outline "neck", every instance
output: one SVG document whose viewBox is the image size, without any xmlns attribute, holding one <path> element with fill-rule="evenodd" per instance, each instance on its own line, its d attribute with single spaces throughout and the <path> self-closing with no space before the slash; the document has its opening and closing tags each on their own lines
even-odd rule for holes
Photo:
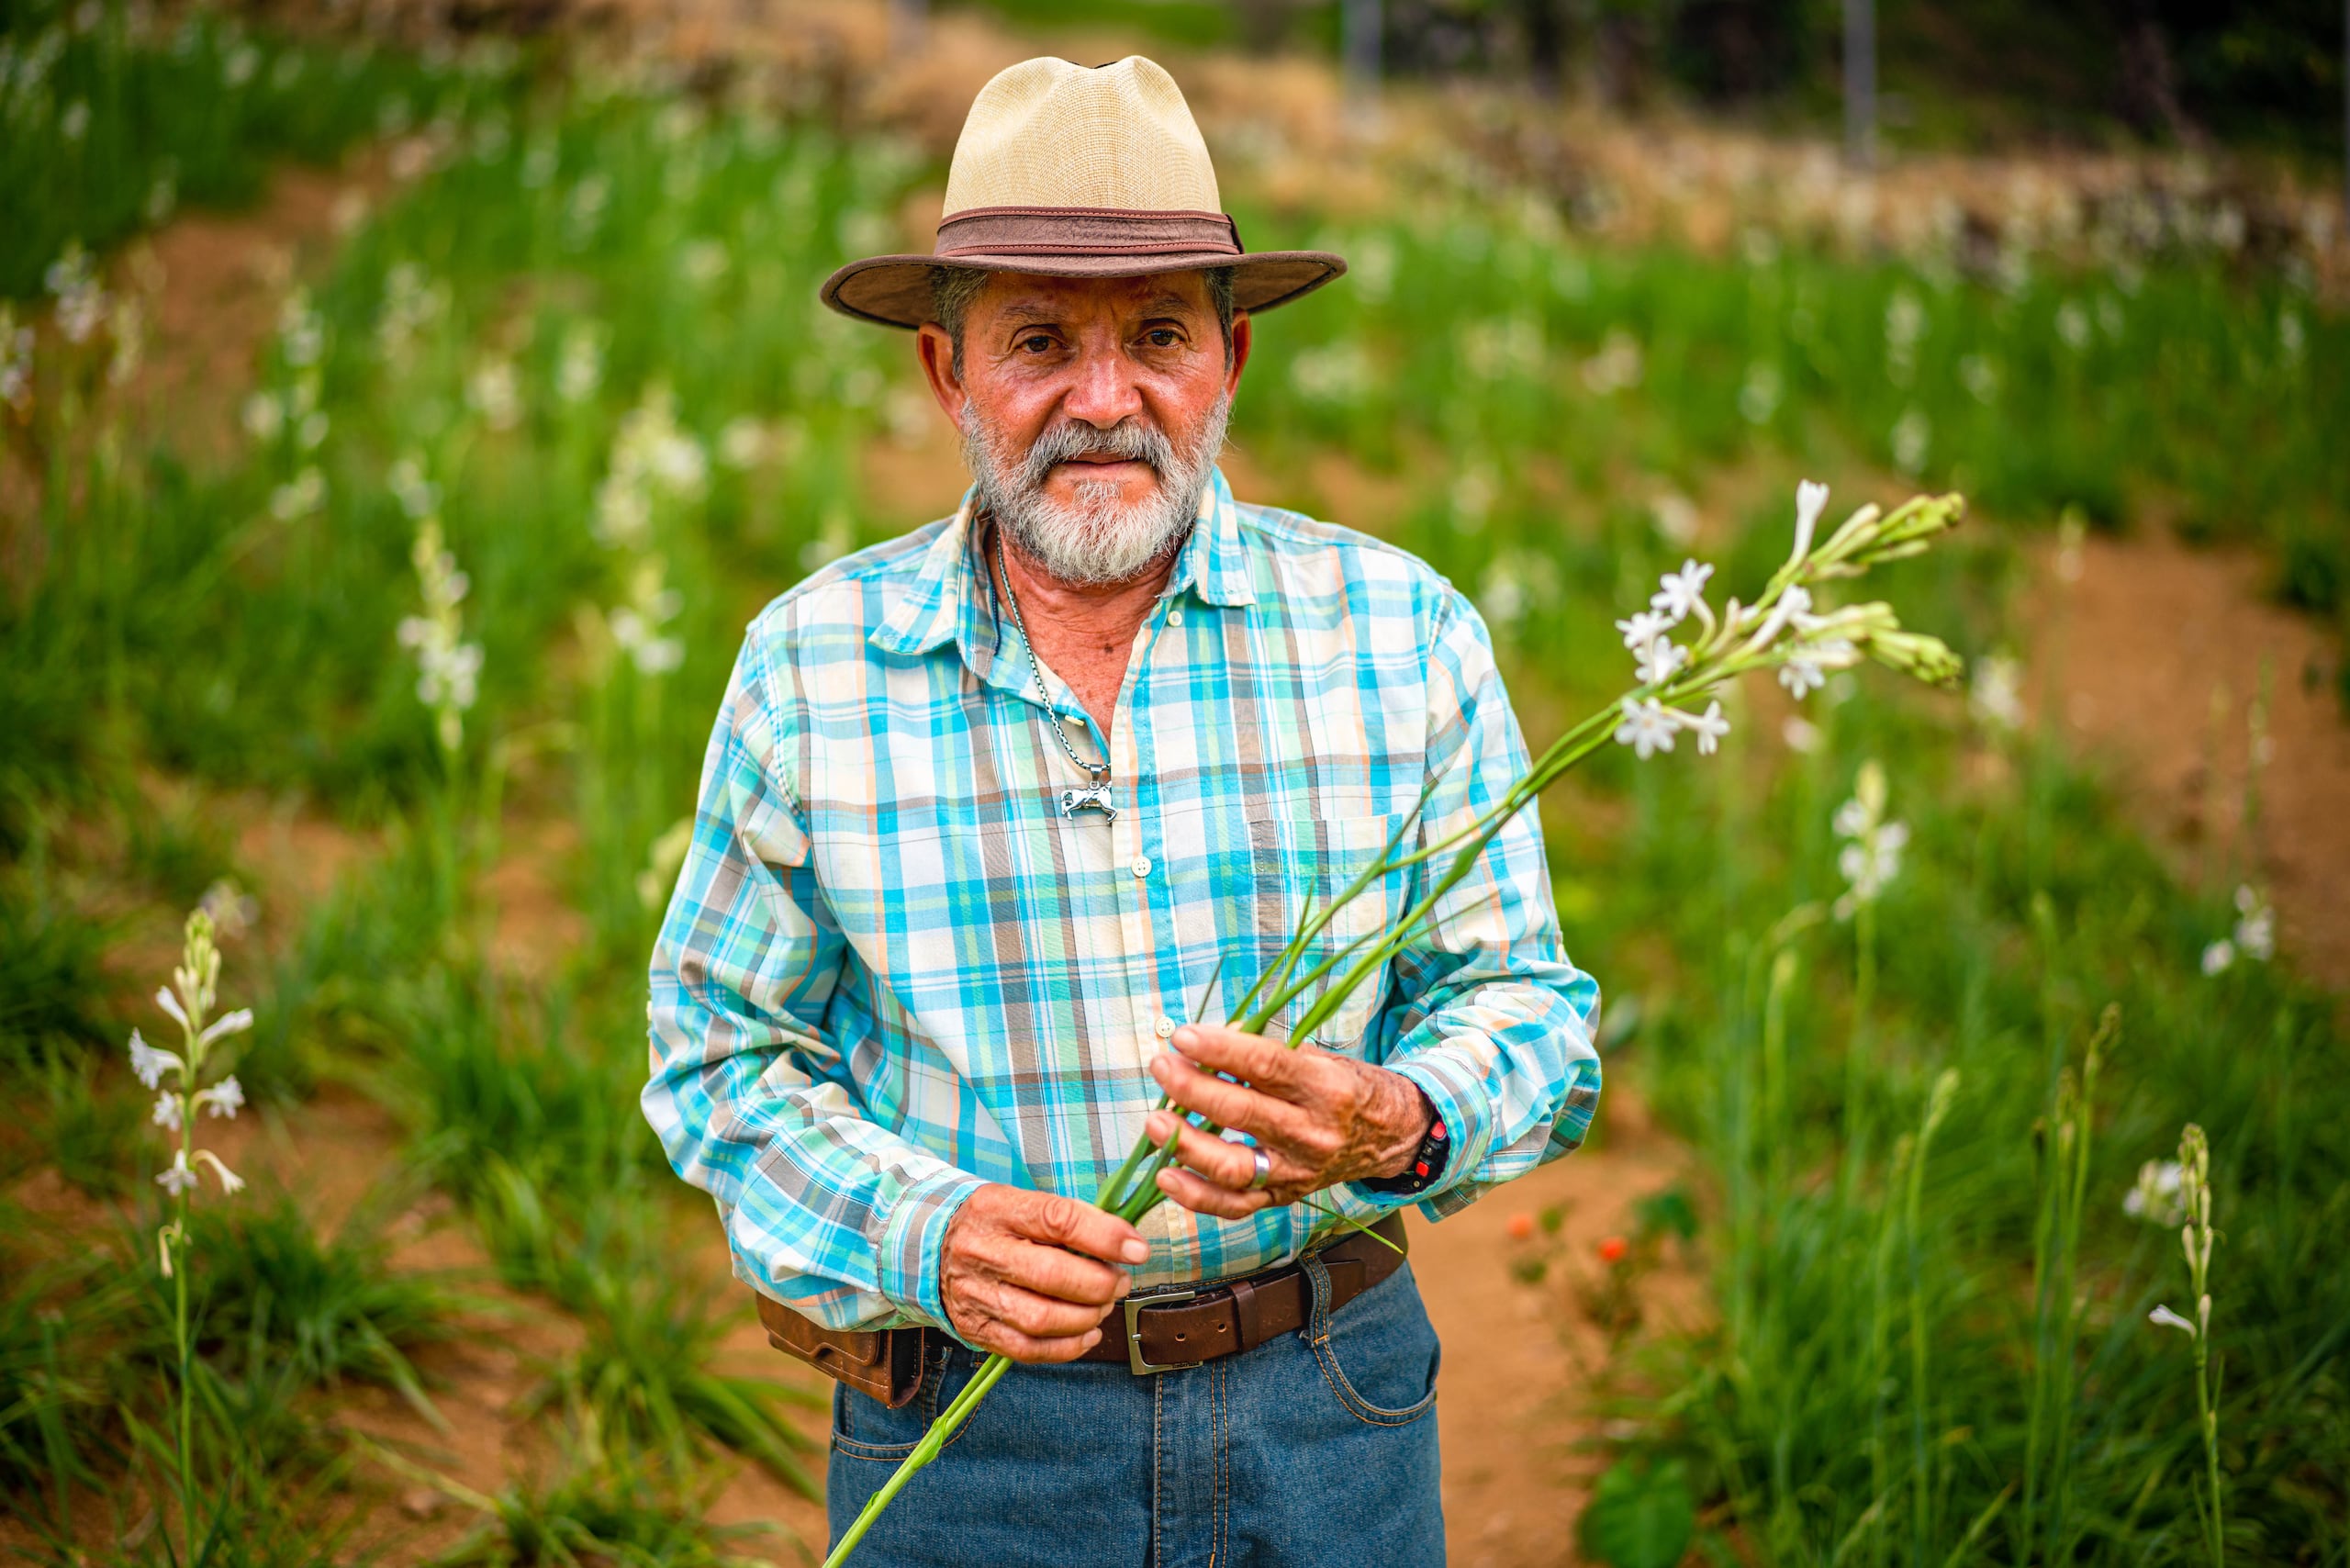
<svg viewBox="0 0 2350 1568">
<path fill-rule="evenodd" d="M 1124 625 L 1128 641 L 1146 617 L 1169 577 L 1181 544 L 1181 539 L 1135 577 L 1108 584 L 1074 584 L 1055 576 L 1043 563 L 1024 550 L 1016 539 L 998 525 L 991 531 L 1002 548 L 1002 561 L 1031 633 L 1040 633 L 1040 623 Z"/>
<path fill-rule="evenodd" d="M 1116 703 L 1136 638 L 1170 576 L 1180 543 L 1132 579 L 1112 584 L 1072 584 L 1056 577 L 997 526 L 987 555 L 991 571 L 999 559 L 995 543 L 1000 541 L 1004 582 L 998 585 L 1015 596 L 1022 622 L 1038 658 L 1066 682 L 1105 736 L 1111 731 Z"/>
</svg>

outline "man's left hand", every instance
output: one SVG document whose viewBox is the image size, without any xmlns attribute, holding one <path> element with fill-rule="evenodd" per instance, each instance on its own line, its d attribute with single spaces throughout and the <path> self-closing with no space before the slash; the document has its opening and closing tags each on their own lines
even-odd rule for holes
<svg viewBox="0 0 2350 1568">
<path fill-rule="evenodd" d="M 1252 1137 L 1270 1158 L 1270 1182 L 1255 1189 L 1255 1151 L 1182 1122 L 1175 1110 L 1153 1112 L 1147 1120 L 1148 1137 L 1161 1146 L 1181 1126 L 1177 1159 L 1158 1175 L 1158 1185 L 1173 1200 L 1192 1211 L 1235 1220 L 1340 1182 L 1400 1174 L 1407 1168 L 1430 1124 L 1429 1107 L 1416 1084 L 1398 1074 L 1310 1046 L 1292 1048 L 1221 1025 L 1185 1025 L 1171 1036 L 1174 1048 L 1151 1063 L 1150 1072 L 1176 1106 Z"/>
</svg>

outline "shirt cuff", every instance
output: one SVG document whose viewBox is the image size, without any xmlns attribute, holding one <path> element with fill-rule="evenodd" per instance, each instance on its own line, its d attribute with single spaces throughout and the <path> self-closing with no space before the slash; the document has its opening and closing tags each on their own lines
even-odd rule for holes
<svg viewBox="0 0 2350 1568">
<path fill-rule="evenodd" d="M 1449 1150 L 1444 1170 L 1438 1181 L 1419 1192 L 1400 1193 L 1377 1191 L 1360 1182 L 1348 1183 L 1348 1193 L 1382 1213 L 1428 1201 L 1454 1185 L 1483 1160 L 1491 1128 L 1489 1103 L 1483 1068 L 1463 1062 L 1457 1055 L 1440 1046 L 1387 1067 L 1416 1086 L 1427 1097 L 1446 1129 Z"/>
<path fill-rule="evenodd" d="M 986 1183 L 973 1175 L 950 1168 L 907 1185 L 891 1208 L 878 1248 L 879 1293 L 912 1316 L 951 1333 L 952 1327 L 942 1296 L 942 1255 L 945 1238 L 955 1215 L 968 1196 Z"/>
</svg>

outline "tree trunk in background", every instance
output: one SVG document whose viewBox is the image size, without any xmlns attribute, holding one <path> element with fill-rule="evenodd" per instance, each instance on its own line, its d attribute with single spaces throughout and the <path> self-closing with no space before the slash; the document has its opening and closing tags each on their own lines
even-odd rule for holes
<svg viewBox="0 0 2350 1568">
<path fill-rule="evenodd" d="M 1530 78 L 1535 91 L 1546 99 L 1558 96 L 1561 84 L 1564 50 L 1564 19 L 1561 14 L 1562 0 L 1520 0 Z"/>
<path fill-rule="evenodd" d="M 1342 50 L 1348 94 L 1359 104 L 1368 104 L 1376 99 L 1382 66 L 1382 20 L 1381 0 L 1342 0 Z"/>
<path fill-rule="evenodd" d="M 1876 107 L 1876 50 L 1874 0 L 1843 0 L 1843 79 L 1845 150 L 1848 162 L 1855 168 L 1870 167 L 1874 159 Z"/>
</svg>

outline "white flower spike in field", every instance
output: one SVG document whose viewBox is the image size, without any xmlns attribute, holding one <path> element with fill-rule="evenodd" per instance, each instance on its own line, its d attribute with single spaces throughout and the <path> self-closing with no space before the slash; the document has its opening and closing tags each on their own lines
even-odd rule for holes
<svg viewBox="0 0 2350 1568">
<path fill-rule="evenodd" d="M 198 1518 L 193 1455 L 193 1339 L 186 1271 L 191 1194 L 200 1186 L 198 1167 L 210 1168 L 226 1195 L 241 1193 L 246 1182 L 211 1151 L 195 1147 L 195 1110 L 207 1106 L 217 1115 L 232 1116 L 245 1102 L 241 1085 L 233 1074 L 224 1074 L 207 1087 L 204 1082 L 218 1043 L 251 1026 L 251 1011 L 240 1009 L 213 1019 L 220 962 L 211 914 L 199 906 L 185 921 L 183 954 L 170 983 L 156 993 L 157 1005 L 181 1028 L 185 1055 L 152 1048 L 135 1029 L 129 1041 L 133 1070 L 149 1088 L 158 1088 L 165 1070 L 176 1071 L 176 1082 L 160 1092 L 150 1119 L 176 1137 L 170 1164 L 154 1178 L 171 1204 L 171 1214 L 156 1236 L 160 1271 L 173 1285 L 173 1321 L 177 1360 L 179 1406 L 176 1439 L 182 1517 L 192 1538 Z M 192 1539 L 185 1539 L 180 1562 L 194 1561 Z"/>
<path fill-rule="evenodd" d="M 1885 818 L 1888 791 L 1883 767 L 1873 759 L 1861 765 L 1854 796 L 1839 808 L 1832 822 L 1837 835 L 1852 840 L 1840 853 L 1839 868 L 1849 883 L 1848 891 L 1836 902 L 1835 912 L 1839 919 L 1850 918 L 1859 906 L 1875 902 L 1885 887 L 1898 872 L 1901 853 L 1909 838 L 1907 824 Z"/>
<path fill-rule="evenodd" d="M 2237 956 L 2234 943 L 2223 937 L 2208 945 L 2200 955 L 2200 971 L 2207 977 L 2217 977 L 2232 967 Z"/>
<path fill-rule="evenodd" d="M 480 644 L 463 641 L 459 604 L 468 590 L 469 582 L 444 544 L 438 518 L 427 517 L 420 525 L 411 555 L 420 581 L 426 614 L 404 618 L 397 629 L 397 640 L 415 654 L 420 670 L 417 690 L 420 701 L 434 711 L 436 734 L 445 754 L 453 757 L 463 742 L 463 716 L 476 702 L 483 655 Z"/>
<path fill-rule="evenodd" d="M 2175 1328 L 2187 1333 L 2191 1338 L 2199 1336 L 2197 1324 L 2182 1316 L 2165 1305 L 2158 1305 L 2149 1313 L 2149 1321 L 2157 1326 Z"/>
<path fill-rule="evenodd" d="M 2272 959 L 2275 952 L 2275 918 L 2273 910 L 2262 894 L 2248 885 L 2239 887 L 2233 898 L 2240 917 L 2233 929 L 2232 939 L 2235 949 L 2244 957 L 2263 962 Z"/>
<path fill-rule="evenodd" d="M 2122 1206 L 2126 1215 L 2167 1228 L 2179 1224 L 2184 1213 L 2179 1198 L 2183 1167 L 2177 1161 L 2148 1160 L 2142 1164 L 2136 1183 L 2124 1197 Z"/>
</svg>

